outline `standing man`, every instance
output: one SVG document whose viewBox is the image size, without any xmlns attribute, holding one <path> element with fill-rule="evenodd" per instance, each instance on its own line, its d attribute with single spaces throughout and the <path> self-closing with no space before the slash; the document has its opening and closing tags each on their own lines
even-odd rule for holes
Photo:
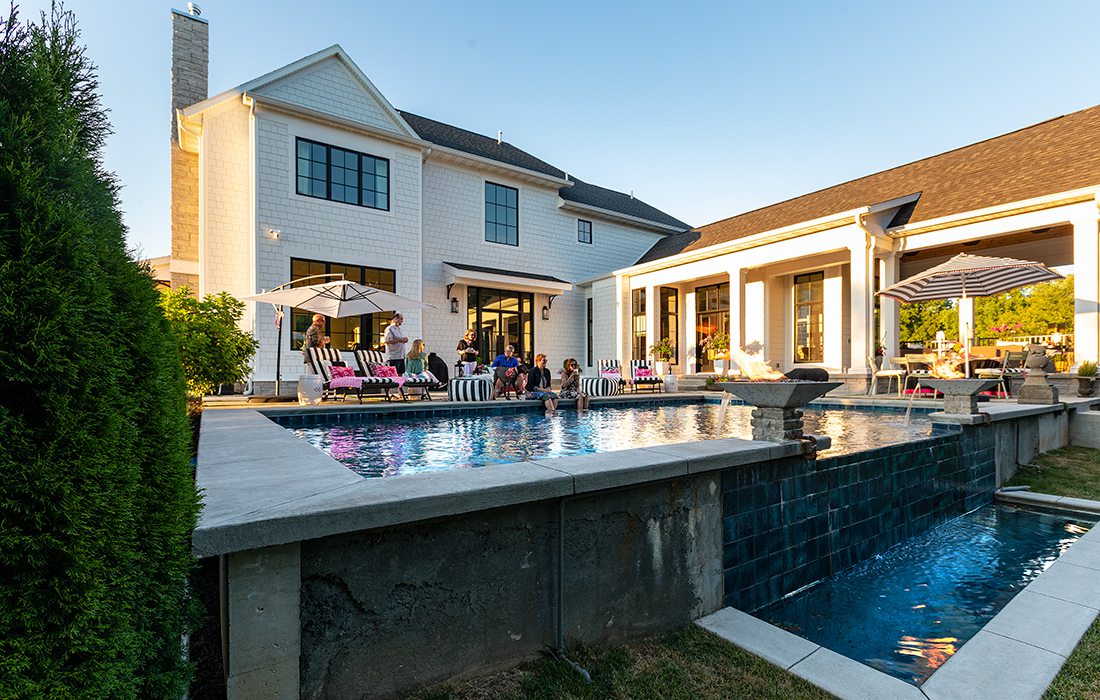
<svg viewBox="0 0 1100 700">
<path fill-rule="evenodd" d="M 304 362 L 307 366 L 311 365 L 308 349 L 312 347 L 319 348 L 324 346 L 325 334 L 325 317 L 321 314 L 314 314 L 312 318 L 312 324 L 307 330 L 303 341 L 302 350 Z"/>
<path fill-rule="evenodd" d="M 399 313 L 395 313 L 384 334 L 383 339 L 386 346 L 388 363 L 396 368 L 399 375 L 403 374 L 405 370 L 405 347 L 409 339 L 402 333 L 401 326 L 404 317 Z"/>
</svg>

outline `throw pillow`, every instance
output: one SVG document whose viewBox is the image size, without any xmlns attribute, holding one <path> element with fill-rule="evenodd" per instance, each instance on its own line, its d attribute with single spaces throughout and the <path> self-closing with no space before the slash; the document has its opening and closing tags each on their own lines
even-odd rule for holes
<svg viewBox="0 0 1100 700">
<path fill-rule="evenodd" d="M 371 368 L 372 374 L 377 377 L 383 377 L 396 378 L 398 375 L 395 367 L 388 365 L 376 365 Z"/>
<path fill-rule="evenodd" d="M 335 380 L 337 378 L 354 377 L 355 373 L 354 369 L 343 365 L 334 364 L 330 367 L 331 375 Z"/>
<path fill-rule="evenodd" d="M 635 370 L 635 377 L 654 377 L 652 369 L 642 367 Z"/>
<path fill-rule="evenodd" d="M 621 378 L 621 372 L 614 370 L 604 370 L 600 376 L 610 378 L 617 380 Z"/>
</svg>

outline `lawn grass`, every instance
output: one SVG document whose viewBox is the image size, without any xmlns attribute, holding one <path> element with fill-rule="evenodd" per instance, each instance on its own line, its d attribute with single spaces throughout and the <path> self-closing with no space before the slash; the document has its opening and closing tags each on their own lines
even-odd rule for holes
<svg viewBox="0 0 1100 700">
<path fill-rule="evenodd" d="M 590 673 L 593 682 L 588 683 L 564 662 L 549 654 L 509 671 L 429 690 L 413 697 L 419 700 L 480 700 L 489 698 L 547 700 L 563 700 L 655 698 L 688 700 L 738 698 L 742 700 L 811 700 L 833 698 L 830 694 L 694 625 L 689 625 L 668 635 L 607 649 L 580 645 L 569 648 L 569 657 Z"/>
<path fill-rule="evenodd" d="M 1100 500 L 1100 450 L 1080 447 L 1067 447 L 1035 457 L 1033 466 L 1021 467 L 1008 485 L 1030 485 L 1032 492 Z M 1086 633 L 1043 697 L 1047 700 L 1100 700 L 1100 620 L 1096 620 Z"/>
<path fill-rule="evenodd" d="M 1066 447 L 1037 456 L 1032 461 L 1033 466 L 1021 467 L 1013 478 L 1005 485 L 1030 485 L 1033 492 L 1100 500 L 1100 450 L 1082 447 Z"/>
</svg>

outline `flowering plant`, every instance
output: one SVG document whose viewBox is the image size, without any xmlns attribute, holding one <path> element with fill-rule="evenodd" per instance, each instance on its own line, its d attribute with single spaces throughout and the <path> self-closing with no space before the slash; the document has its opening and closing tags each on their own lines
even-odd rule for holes
<svg viewBox="0 0 1100 700">
<path fill-rule="evenodd" d="M 707 336 L 702 345 L 705 350 L 715 353 L 717 356 L 722 357 L 729 351 L 730 343 L 730 335 L 724 332 L 719 331 Z"/>
<path fill-rule="evenodd" d="M 1008 323 L 990 327 L 991 332 L 999 335 L 1016 331 L 1019 331 L 1022 327 L 1022 323 L 1016 323 L 1014 324 Z"/>
<path fill-rule="evenodd" d="M 880 357 L 885 356 L 886 352 L 886 347 L 884 343 L 877 341 L 876 340 L 874 349 L 875 355 Z"/>
</svg>

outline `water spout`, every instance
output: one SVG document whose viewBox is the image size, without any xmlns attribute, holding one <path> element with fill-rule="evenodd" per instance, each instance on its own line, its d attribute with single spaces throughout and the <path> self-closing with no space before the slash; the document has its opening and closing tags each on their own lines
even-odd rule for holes
<svg viewBox="0 0 1100 700">
<path fill-rule="evenodd" d="M 730 403 L 732 396 L 730 393 L 723 391 L 719 406 L 717 422 L 715 429 L 715 436 L 719 437 L 726 420 L 727 408 Z"/>
</svg>

